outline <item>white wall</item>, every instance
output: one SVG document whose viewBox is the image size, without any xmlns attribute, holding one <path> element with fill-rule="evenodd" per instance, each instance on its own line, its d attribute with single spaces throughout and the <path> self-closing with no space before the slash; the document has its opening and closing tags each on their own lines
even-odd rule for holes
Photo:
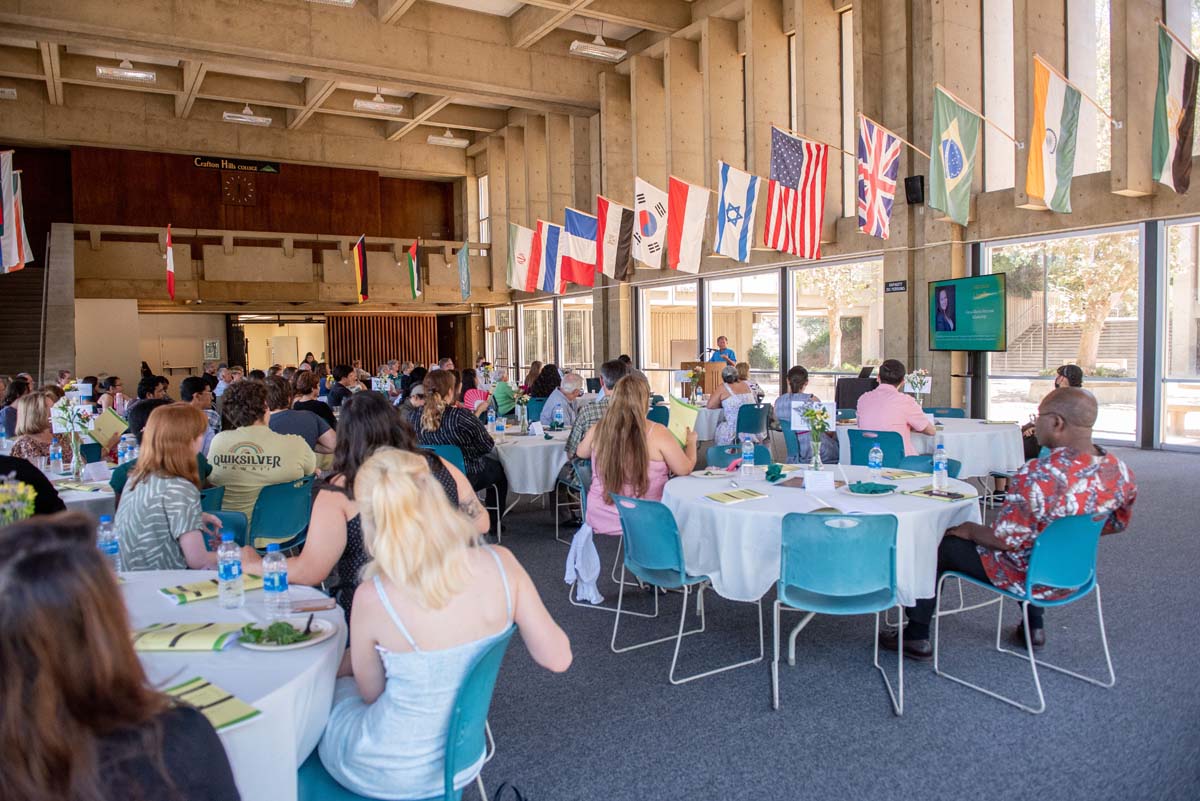
<svg viewBox="0 0 1200 801">
<path fill-rule="evenodd" d="M 75 362 L 77 375 L 116 375 L 121 377 L 129 392 L 135 387 L 140 374 L 139 330 L 140 326 L 136 299 L 75 299 Z"/>
<path fill-rule="evenodd" d="M 272 337 L 295 336 L 298 340 L 298 359 L 302 360 L 306 352 L 312 352 L 319 362 L 323 360 L 325 348 L 325 325 L 320 323 L 302 323 L 279 325 L 275 323 L 255 323 L 243 325 L 246 342 L 248 369 L 258 369 L 267 370 L 272 364 L 271 358 L 270 341 Z M 363 366 L 373 371 L 375 366 Z"/>
<path fill-rule="evenodd" d="M 227 361 L 227 352 L 225 316 L 220 314 L 140 314 L 139 359 L 145 361 L 155 373 L 179 378 L 198 373 L 202 370 L 204 340 L 218 340 L 220 344 L 220 361 Z"/>
</svg>

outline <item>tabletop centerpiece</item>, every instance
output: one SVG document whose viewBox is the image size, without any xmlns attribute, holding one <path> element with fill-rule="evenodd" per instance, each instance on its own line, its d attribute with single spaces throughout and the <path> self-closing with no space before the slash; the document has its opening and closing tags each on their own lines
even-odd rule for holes
<svg viewBox="0 0 1200 801">
<path fill-rule="evenodd" d="M 530 399 L 526 385 L 519 385 L 513 392 L 514 407 L 520 426 L 520 431 L 523 435 L 528 433 L 528 422 L 527 406 Z"/>
<path fill-rule="evenodd" d="M 705 371 L 703 366 L 698 364 L 692 367 L 687 375 L 690 384 L 689 399 L 695 399 L 697 395 L 702 391 L 701 387 L 705 376 Z"/>
<path fill-rule="evenodd" d="M 14 472 L 6 476 L 0 474 L 0 527 L 8 525 L 32 517 L 35 506 L 36 492 L 32 486 L 16 479 Z"/>
<path fill-rule="evenodd" d="M 909 393 L 913 394 L 918 404 L 924 406 L 923 398 L 928 389 L 930 382 L 929 372 L 923 368 L 914 370 L 906 376 L 905 381 L 906 387 Z"/>
<path fill-rule="evenodd" d="M 85 463 L 82 452 L 82 434 L 91 430 L 94 424 L 94 413 L 91 405 L 80 402 L 76 394 L 69 390 L 67 394 L 52 406 L 52 428 L 55 433 L 66 434 L 72 455 L 71 473 L 74 480 L 81 480 Z"/>
<path fill-rule="evenodd" d="M 820 454 L 822 438 L 830 429 L 831 421 L 827 410 L 823 405 L 813 404 L 805 408 L 802 413 L 803 420 L 808 424 L 812 447 L 812 457 L 809 469 L 820 471 L 823 467 Z"/>
</svg>

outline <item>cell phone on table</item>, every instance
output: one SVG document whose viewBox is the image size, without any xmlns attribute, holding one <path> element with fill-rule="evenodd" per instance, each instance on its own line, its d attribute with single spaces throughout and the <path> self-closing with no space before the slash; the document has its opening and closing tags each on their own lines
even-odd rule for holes
<svg viewBox="0 0 1200 801">
<path fill-rule="evenodd" d="M 302 613 L 330 610 L 336 607 L 336 601 L 330 597 L 325 597 L 298 601 L 292 601 L 291 608 L 293 612 Z"/>
<path fill-rule="evenodd" d="M 932 490 L 928 491 L 930 495 L 937 495 L 935 496 L 951 499 L 961 499 L 965 496 L 961 493 L 954 492 L 946 490 Z"/>
</svg>

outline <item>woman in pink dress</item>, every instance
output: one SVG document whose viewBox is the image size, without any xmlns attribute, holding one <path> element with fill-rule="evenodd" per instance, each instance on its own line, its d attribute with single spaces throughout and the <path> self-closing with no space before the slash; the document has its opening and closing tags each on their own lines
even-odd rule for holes
<svg viewBox="0 0 1200 801">
<path fill-rule="evenodd" d="M 617 509 L 611 498 L 612 491 L 630 498 L 661 500 L 665 484 L 670 476 L 690 473 L 695 467 L 697 455 L 697 435 L 689 428 L 686 433 L 686 446 L 682 448 L 667 427 L 646 419 L 649 402 L 649 385 L 637 375 L 629 375 L 616 382 L 605 414 L 588 432 L 578 447 L 577 454 L 580 458 L 590 458 L 593 466 L 593 477 L 588 495 L 586 521 L 596 533 L 620 535 L 621 526 Z"/>
</svg>

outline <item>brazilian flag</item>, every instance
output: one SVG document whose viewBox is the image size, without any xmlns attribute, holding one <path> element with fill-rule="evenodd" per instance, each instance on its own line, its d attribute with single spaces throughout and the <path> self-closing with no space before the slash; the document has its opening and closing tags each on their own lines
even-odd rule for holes
<svg viewBox="0 0 1200 801">
<path fill-rule="evenodd" d="M 934 93 L 933 124 L 933 138 L 931 146 L 930 189 L 929 206 L 942 211 L 953 221 L 962 226 L 967 226 L 980 127 L 980 120 L 975 112 L 963 106 L 937 87 Z"/>
</svg>

